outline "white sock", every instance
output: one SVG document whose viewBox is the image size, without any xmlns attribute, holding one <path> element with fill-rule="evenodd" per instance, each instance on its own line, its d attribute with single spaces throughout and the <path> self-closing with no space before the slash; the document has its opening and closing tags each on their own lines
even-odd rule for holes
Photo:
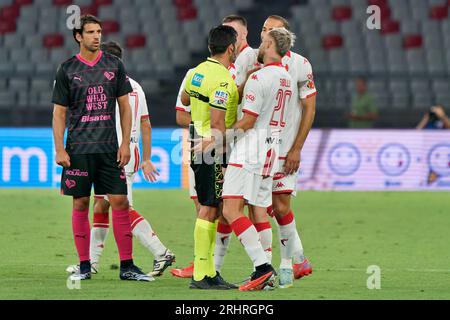
<svg viewBox="0 0 450 320">
<path fill-rule="evenodd" d="M 93 221 L 93 225 L 91 229 L 90 242 L 90 259 L 92 264 L 98 264 L 103 251 L 105 242 L 109 231 L 109 212 L 105 213 L 94 213 Z"/>
<path fill-rule="evenodd" d="M 281 259 L 280 268 L 281 269 L 293 269 L 292 260 L 293 259 Z"/>
<path fill-rule="evenodd" d="M 296 223 L 292 212 L 281 219 L 278 219 L 279 230 L 280 238 L 280 243 L 281 259 L 286 259 L 284 260 L 293 259 L 295 263 L 301 263 L 304 259 L 303 247 L 299 236 L 296 227 Z"/>
<path fill-rule="evenodd" d="M 232 226 L 233 230 L 240 241 L 244 247 L 253 264 L 255 268 L 264 264 L 268 264 L 269 262 L 260 241 L 258 233 L 255 227 L 247 217 L 242 217 L 233 222 Z"/>
<path fill-rule="evenodd" d="M 215 269 L 219 272 L 221 271 L 221 267 L 223 266 L 226 253 L 227 253 L 230 242 L 231 241 L 232 231 L 231 227 L 223 224 L 219 222 L 217 229 L 215 245 L 214 256 Z"/>
<path fill-rule="evenodd" d="M 255 224 L 255 227 L 258 232 L 261 244 L 264 250 L 268 260 L 271 265 L 272 261 L 272 245 L 273 239 L 272 228 L 270 222 L 265 222 L 267 223 L 263 223 Z"/>
<path fill-rule="evenodd" d="M 104 248 L 104 244 L 106 240 L 109 231 L 109 227 L 92 227 L 91 229 L 90 248 L 90 255 L 91 263 L 94 264 L 98 264 Z"/>
<path fill-rule="evenodd" d="M 132 230 L 133 235 L 139 240 L 141 244 L 145 247 L 152 253 L 156 260 L 157 260 L 165 255 L 167 249 L 161 242 L 154 231 L 149 223 L 145 218 L 135 224 Z"/>
<path fill-rule="evenodd" d="M 303 262 L 305 259 L 303 246 L 299 235 L 297 230 L 296 228 L 295 238 L 295 242 L 294 240 L 295 245 L 295 249 L 296 248 L 298 249 L 294 252 L 293 261 L 294 259 L 294 264 L 298 264 Z"/>
</svg>

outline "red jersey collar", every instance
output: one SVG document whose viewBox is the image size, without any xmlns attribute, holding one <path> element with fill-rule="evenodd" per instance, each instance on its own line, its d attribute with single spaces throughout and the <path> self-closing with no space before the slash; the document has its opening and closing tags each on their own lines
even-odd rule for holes
<svg viewBox="0 0 450 320">
<path fill-rule="evenodd" d="M 249 45 L 247 44 L 242 48 L 241 49 L 239 53 L 242 53 L 245 49 L 249 47 Z"/>
<path fill-rule="evenodd" d="M 282 63 L 280 62 L 275 62 L 271 63 L 264 65 L 264 67 L 273 66 L 284 67 Z"/>
</svg>

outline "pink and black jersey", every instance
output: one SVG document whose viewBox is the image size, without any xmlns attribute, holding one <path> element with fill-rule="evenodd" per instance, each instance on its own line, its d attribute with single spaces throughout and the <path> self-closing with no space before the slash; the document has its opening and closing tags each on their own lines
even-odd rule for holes
<svg viewBox="0 0 450 320">
<path fill-rule="evenodd" d="M 69 122 L 66 149 L 69 154 L 113 153 L 118 151 L 118 143 L 116 129 L 116 98 L 129 94 L 133 91 L 123 63 L 117 57 L 100 51 L 96 60 L 91 62 L 85 60 L 78 54 L 65 62 L 59 67 L 56 77 L 52 101 L 55 104 L 68 107 L 70 118 Z"/>
</svg>

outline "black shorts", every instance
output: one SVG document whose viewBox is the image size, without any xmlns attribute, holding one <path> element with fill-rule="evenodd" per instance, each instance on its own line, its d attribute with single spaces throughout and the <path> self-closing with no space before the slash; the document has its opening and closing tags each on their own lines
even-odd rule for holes
<svg viewBox="0 0 450 320">
<path fill-rule="evenodd" d="M 218 207 L 221 201 L 222 194 L 223 188 L 223 182 L 222 164 L 218 163 L 211 164 L 203 163 L 199 164 L 191 163 L 191 167 L 193 170 L 195 178 L 195 187 L 199 203 L 204 206 Z"/>
<path fill-rule="evenodd" d="M 95 194 L 106 195 L 127 195 L 127 189 L 126 176 L 123 168 L 118 168 L 117 157 L 117 153 L 101 153 L 97 154 L 69 154 L 71 164 L 70 168 L 64 168 L 61 181 L 61 190 L 64 195 L 76 197 L 89 197 L 91 194 L 92 185 L 94 185 Z"/>
<path fill-rule="evenodd" d="M 215 157 L 215 152 L 212 151 L 209 158 L 205 161 L 205 158 L 201 155 L 196 155 L 191 151 L 191 163 L 190 165 L 194 173 L 195 181 L 195 188 L 199 203 L 204 206 L 218 207 L 222 200 L 223 182 L 224 174 L 223 176 L 222 167 L 225 167 L 227 159 L 227 155 L 223 154 L 219 157 Z M 189 133 L 191 138 L 196 139 L 200 138 L 195 129 L 193 124 L 191 123 L 189 127 Z M 192 141 L 191 148 L 195 145 Z M 202 160 L 197 161 L 198 159 Z"/>
</svg>

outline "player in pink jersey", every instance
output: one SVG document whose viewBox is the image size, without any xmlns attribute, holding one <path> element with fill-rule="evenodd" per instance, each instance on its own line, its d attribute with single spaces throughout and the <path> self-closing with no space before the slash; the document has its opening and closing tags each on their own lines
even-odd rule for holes
<svg viewBox="0 0 450 320">
<path fill-rule="evenodd" d="M 70 276 L 71 281 L 91 279 L 91 264 L 89 250 L 90 243 L 89 204 L 92 185 L 96 193 L 108 194 L 112 207 L 113 229 L 120 257 L 120 271 L 119 276 L 121 280 L 150 281 L 150 278 L 134 265 L 132 253 L 131 225 L 129 218 L 129 203 L 127 197 L 127 187 L 123 167 L 129 162 L 130 156 L 129 142 L 131 129 L 131 113 L 128 97 L 132 90 L 123 62 L 116 57 L 100 50 L 102 31 L 102 22 L 91 14 L 80 17 L 79 26 L 73 29 L 73 36 L 80 48 L 80 53 L 61 64 L 56 76 L 52 100 L 54 105 L 53 122 L 53 130 L 56 153 L 55 162 L 63 167 L 61 182 L 62 194 L 73 197 L 72 228 L 80 263 L 80 267 L 77 273 Z M 121 116 L 122 142 L 119 147 L 115 121 L 116 103 L 118 103 Z M 64 134 L 66 127 L 66 112 L 70 114 L 66 145 L 64 147 Z"/>
<path fill-rule="evenodd" d="M 140 168 L 143 172 L 146 179 L 152 182 L 156 182 L 158 173 L 150 159 L 151 153 L 151 126 L 145 94 L 141 86 L 134 79 L 129 79 L 133 90 L 129 95 L 130 106 L 132 113 L 132 125 L 130 143 L 130 152 L 131 156 L 130 161 L 124 168 L 127 184 L 128 192 L 127 196 L 130 204 L 130 218 L 132 234 L 140 241 L 143 246 L 151 252 L 154 257 L 153 266 L 153 271 L 149 273 L 149 276 L 161 276 L 164 270 L 168 267 L 175 261 L 175 257 L 172 252 L 163 245 L 147 220 L 136 211 L 133 206 L 132 187 L 136 174 Z M 95 195 L 93 227 L 91 229 L 90 258 L 92 270 L 93 274 L 98 272 L 100 258 L 103 251 L 109 228 L 109 212 L 110 204 L 107 196 L 101 195 Z M 122 48 L 116 42 L 109 42 L 102 45 L 103 51 L 122 59 Z M 139 143 L 142 131 L 143 160 L 141 164 L 140 157 L 140 152 Z M 67 268 L 67 272 L 77 272 L 77 266 L 72 265 Z M 121 128 L 117 125 L 119 144 L 121 140 Z M 119 113 L 116 112 L 117 119 L 116 123 L 120 123 Z"/>
</svg>

